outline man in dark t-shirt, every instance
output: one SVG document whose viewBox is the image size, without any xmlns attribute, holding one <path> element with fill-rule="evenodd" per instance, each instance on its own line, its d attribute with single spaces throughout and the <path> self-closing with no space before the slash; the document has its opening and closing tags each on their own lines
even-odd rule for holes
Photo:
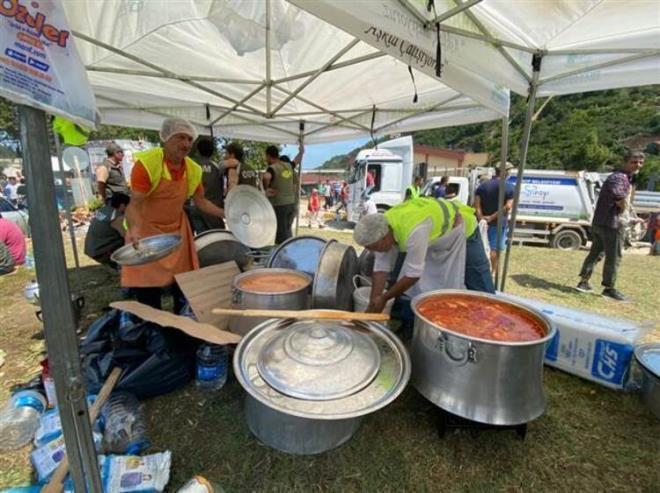
<svg viewBox="0 0 660 493">
<path fill-rule="evenodd" d="M 623 168 L 610 174 L 603 184 L 600 191 L 596 205 L 592 222 L 591 237 L 592 242 L 590 251 L 584 261 L 580 274 L 580 281 L 575 289 L 584 292 L 594 291 L 589 281 L 595 266 L 604 254 L 604 261 L 602 284 L 604 288 L 602 295 L 618 301 L 626 301 L 626 297 L 614 287 L 617 273 L 621 258 L 626 225 L 621 220 L 620 216 L 626 210 L 627 202 L 630 198 L 632 177 L 642 168 L 646 156 L 641 152 L 633 152 L 625 157 Z"/>
<path fill-rule="evenodd" d="M 497 224 L 500 180 L 499 176 L 500 172 L 499 166 L 496 166 L 495 177 L 482 183 L 477 189 L 474 204 L 478 220 L 485 220 L 488 224 L 488 239 L 490 250 L 491 271 L 493 275 L 497 272 L 498 265 L 499 253 L 506 248 L 506 240 L 508 231 L 507 222 L 508 214 L 512 207 L 514 190 L 513 185 L 505 182 L 505 194 L 503 207 L 505 214 L 503 217 L 504 222 L 499 244 L 497 241 Z M 507 176 L 510 169 L 514 166 L 507 162 L 506 168 Z"/>
</svg>

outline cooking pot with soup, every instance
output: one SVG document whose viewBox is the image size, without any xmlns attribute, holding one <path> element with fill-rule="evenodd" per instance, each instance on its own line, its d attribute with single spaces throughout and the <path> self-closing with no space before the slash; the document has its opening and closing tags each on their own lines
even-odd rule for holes
<svg viewBox="0 0 660 493">
<path fill-rule="evenodd" d="M 411 358 L 413 366 L 412 382 L 416 389 L 429 400 L 444 410 L 467 419 L 493 425 L 517 425 L 529 422 L 543 414 L 546 405 L 542 381 L 543 363 L 546 343 L 554 336 L 556 329 L 548 318 L 531 308 L 489 294 L 462 290 L 439 290 L 418 295 L 412 301 L 412 308 L 415 314 L 415 327 L 411 350 Z"/>
<path fill-rule="evenodd" d="M 272 268 L 274 269 L 260 269 L 239 274 L 234 278 L 232 288 L 232 308 L 245 309 L 304 310 L 310 308 L 310 301 L 308 293 L 312 278 L 305 273 L 289 269 Z M 260 317 L 231 317 L 229 321 L 230 330 L 241 335 L 245 335 L 252 329 L 268 318 Z"/>
</svg>

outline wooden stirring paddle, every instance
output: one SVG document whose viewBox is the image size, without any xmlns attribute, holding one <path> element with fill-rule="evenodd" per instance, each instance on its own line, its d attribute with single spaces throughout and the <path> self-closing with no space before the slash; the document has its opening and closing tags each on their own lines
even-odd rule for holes
<svg viewBox="0 0 660 493">
<path fill-rule="evenodd" d="M 381 313 L 347 312 L 349 311 L 325 309 L 299 310 L 283 310 L 261 309 L 240 309 L 216 308 L 211 311 L 217 315 L 226 315 L 246 317 L 288 318 L 299 319 L 319 319 L 342 320 L 365 321 L 386 321 L 390 320 L 389 314 Z"/>
</svg>

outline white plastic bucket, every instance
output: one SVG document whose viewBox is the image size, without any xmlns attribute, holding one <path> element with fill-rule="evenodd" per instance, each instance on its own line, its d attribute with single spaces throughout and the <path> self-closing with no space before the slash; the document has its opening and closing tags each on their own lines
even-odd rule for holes
<svg viewBox="0 0 660 493">
<path fill-rule="evenodd" d="M 370 281 L 362 276 L 356 275 L 353 279 L 355 289 L 353 293 L 354 309 L 355 312 L 365 312 L 368 306 L 370 297 L 371 289 Z M 394 298 L 387 301 L 383 313 L 390 314 L 392 309 L 392 306 L 394 302 Z M 358 280 L 367 285 L 358 286 Z"/>
</svg>

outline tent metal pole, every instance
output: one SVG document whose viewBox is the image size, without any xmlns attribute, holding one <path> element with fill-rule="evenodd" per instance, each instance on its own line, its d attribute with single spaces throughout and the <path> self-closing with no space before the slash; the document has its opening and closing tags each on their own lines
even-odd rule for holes
<svg viewBox="0 0 660 493">
<path fill-rule="evenodd" d="M 503 227 L 507 218 L 504 214 L 505 191 L 506 179 L 506 167 L 508 156 L 509 122 L 508 117 L 502 117 L 502 128 L 500 165 L 499 174 L 500 180 L 499 185 L 498 202 L 497 223 L 496 246 L 500 245 L 503 232 Z M 499 289 L 500 267 L 499 260 L 495 272 L 495 286 L 496 290 Z"/>
<path fill-rule="evenodd" d="M 632 56 L 610 61 L 595 65 L 578 69 L 568 72 L 543 79 L 539 83 L 539 85 L 543 85 L 549 82 L 597 70 L 638 60 L 660 55 L 660 50 L 654 50 L 642 53 Z"/>
<path fill-rule="evenodd" d="M 517 173 L 512 210 L 510 221 L 508 239 L 501 280 L 500 290 L 504 292 L 510 257 L 510 253 L 513 242 L 514 233 L 520 194 L 523 178 L 524 169 L 526 164 L 527 156 L 532 124 L 532 119 L 534 112 L 537 92 L 539 85 L 539 78 L 542 60 L 542 55 L 535 55 L 532 60 L 533 74 L 533 78 L 529 88 L 529 97 L 521 143 L 521 155 Z"/>
<path fill-rule="evenodd" d="M 131 75 L 147 77 L 170 79 L 184 81 L 209 82 L 222 83 L 237 84 L 256 85 L 263 84 L 263 80 L 249 79 L 224 78 L 193 75 L 180 75 L 173 73 L 152 72 L 148 71 L 125 69 L 110 67 L 89 66 L 89 65 L 85 67 L 85 71 L 92 72 L 109 73 L 125 75 Z"/>
<path fill-rule="evenodd" d="M 266 8 L 266 13 L 265 45 L 266 81 L 265 79 L 266 87 L 266 118 L 271 118 L 272 100 L 271 58 L 271 23 L 272 9 L 271 0 L 265 0 Z"/>
<path fill-rule="evenodd" d="M 593 49 L 578 49 L 556 50 L 549 50 L 544 53 L 545 56 L 585 55 L 612 54 L 625 54 L 644 53 L 649 51 L 648 48 L 616 48 Z"/>
<path fill-rule="evenodd" d="M 128 59 L 134 62 L 166 75 L 173 76 L 177 76 L 170 71 L 156 65 L 141 58 L 126 52 L 113 46 L 76 31 L 71 31 L 75 37 L 88 42 L 93 45 L 101 47 L 113 53 Z M 179 80 L 188 85 L 207 93 L 235 104 L 236 100 L 217 91 L 209 88 L 192 80 L 183 78 Z M 244 104 L 244 107 L 258 114 L 263 114 L 260 110 Z"/>
<path fill-rule="evenodd" d="M 249 93 L 243 98 L 235 104 L 230 108 L 225 111 L 219 116 L 211 122 L 211 126 L 215 124 L 223 118 L 237 110 L 237 108 L 246 102 L 254 96 L 259 92 L 266 86 L 267 88 L 267 83 L 262 83 L 262 84 Z M 268 98 L 270 94 L 270 90 L 268 87 L 267 93 Z"/>
<path fill-rule="evenodd" d="M 498 46 L 510 48 L 532 54 L 538 54 L 540 50 L 501 39 L 490 36 L 490 37 L 483 34 L 476 33 L 444 24 L 440 26 L 440 31 L 455 34 L 464 37 L 486 42 L 494 46 Z"/>
<path fill-rule="evenodd" d="M 497 39 L 493 37 L 480 20 L 475 16 L 473 12 L 466 10 L 465 13 L 468 18 L 472 21 L 479 30 L 495 48 L 509 63 L 519 74 L 523 76 L 528 83 L 533 79 L 531 78 L 524 69 L 512 56 L 509 52 L 508 52 L 499 44 Z M 465 5 L 459 0 L 455 0 L 458 6 Z"/>
<path fill-rule="evenodd" d="M 306 133 L 307 136 L 312 135 L 321 131 L 327 128 L 336 127 L 340 126 L 340 121 L 336 122 L 330 123 L 319 127 Z M 354 123 L 350 120 L 363 116 L 367 114 L 371 114 L 373 112 L 373 108 L 363 111 L 349 118 L 343 118 L 343 121 L 346 121 L 348 123 Z M 364 129 L 355 126 L 355 127 L 351 126 L 351 127 L 346 126 L 343 128 L 350 128 L 353 130 L 357 130 L 364 131 Z"/>
<path fill-rule="evenodd" d="M 484 0 L 470 0 L 462 4 L 459 4 L 455 7 L 447 11 L 428 22 L 424 25 L 427 29 L 432 27 L 436 23 L 444 21 L 483 1 Z"/>
<path fill-rule="evenodd" d="M 63 434 L 69 459 L 69 465 L 76 492 L 103 493 L 87 408 L 85 384 L 81 374 L 76 327 L 71 301 L 64 251 L 57 210 L 45 113 L 38 109 L 20 105 L 19 112 L 21 140 L 30 206 L 30 220 L 38 281 L 41 287 L 40 296 L 49 360 L 55 383 Z"/>
<path fill-rule="evenodd" d="M 379 51 L 334 64 L 327 68 L 326 71 L 327 72 L 343 68 L 386 56 L 388 55 L 384 52 Z M 308 71 L 274 80 L 272 84 L 276 85 L 308 77 L 315 74 L 316 70 Z"/>
<path fill-rule="evenodd" d="M 338 123 L 345 122 L 354 124 L 358 128 L 365 130 L 368 132 L 370 131 L 369 127 L 350 121 L 358 116 L 356 115 L 350 118 L 343 117 L 333 111 L 327 109 L 305 98 L 299 94 L 294 97 L 298 99 L 304 103 L 323 111 L 325 111 L 329 114 L 338 118 Z M 292 92 L 280 86 L 276 86 L 275 88 L 280 91 L 286 94 L 290 94 Z M 369 110 L 370 113 L 373 110 Z"/>
<path fill-rule="evenodd" d="M 297 172 L 298 182 L 297 198 L 296 207 L 295 230 L 295 236 L 298 236 L 299 229 L 300 213 L 300 206 L 302 183 L 302 157 L 301 160 L 298 164 L 298 168 Z M 299 129 L 299 145 L 302 146 L 304 145 L 304 136 L 305 122 L 300 120 Z"/>
<path fill-rule="evenodd" d="M 279 104 L 271 111 L 268 113 L 273 116 L 298 94 L 319 77 L 336 61 L 349 51 L 361 41 L 357 38 L 355 38 L 332 57 L 312 75 L 304 81 L 297 87 Z"/>
<path fill-rule="evenodd" d="M 381 131 L 386 128 L 406 120 L 417 115 L 431 112 L 436 111 L 443 106 L 452 102 L 464 96 L 459 93 L 429 108 L 409 113 L 409 114 L 402 118 L 397 119 L 391 122 L 385 124 L 373 130 L 375 134 Z M 471 107 L 475 107 L 477 105 L 471 105 Z"/>
<path fill-rule="evenodd" d="M 73 223 L 71 212 L 71 205 L 66 184 L 66 180 L 64 172 L 61 145 L 58 133 L 53 130 L 53 134 L 55 143 L 59 170 L 63 180 L 65 217 L 66 217 L 69 230 L 69 235 L 72 247 L 74 258 L 75 268 L 77 287 L 80 288 L 82 286 L 80 278 L 80 264 Z"/>
</svg>

